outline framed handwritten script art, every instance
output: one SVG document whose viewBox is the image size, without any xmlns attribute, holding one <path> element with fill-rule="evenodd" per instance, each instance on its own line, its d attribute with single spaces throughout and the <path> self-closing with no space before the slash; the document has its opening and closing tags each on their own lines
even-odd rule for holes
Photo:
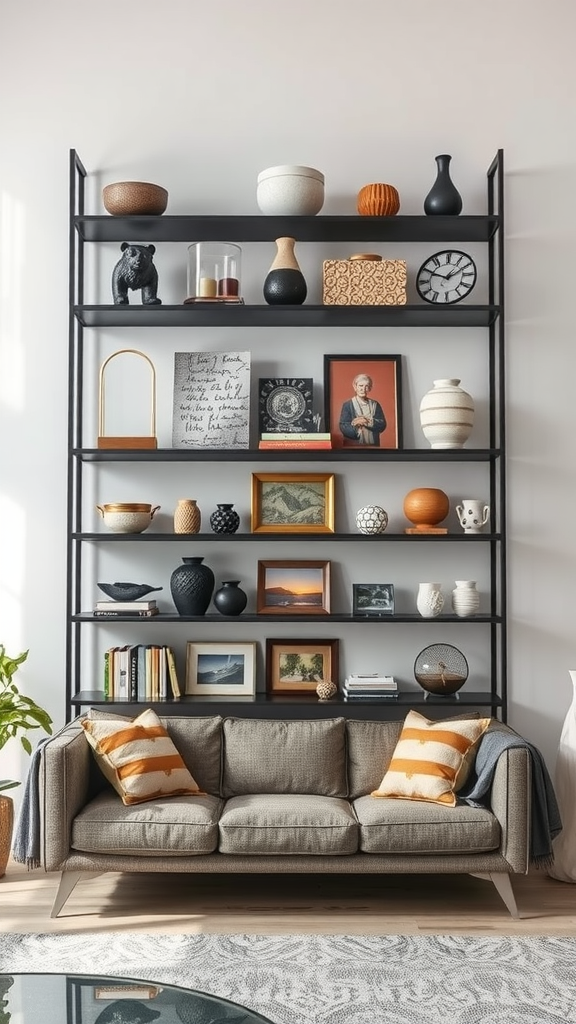
<svg viewBox="0 0 576 1024">
<path fill-rule="evenodd" d="M 250 352 L 213 352 L 176 352 L 174 356 L 174 386 L 172 446 L 176 448 L 205 449 L 249 449 L 250 367 Z"/>
</svg>

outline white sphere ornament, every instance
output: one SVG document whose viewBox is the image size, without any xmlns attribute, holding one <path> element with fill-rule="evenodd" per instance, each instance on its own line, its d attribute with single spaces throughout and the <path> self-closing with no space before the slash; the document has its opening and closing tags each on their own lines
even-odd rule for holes
<svg viewBox="0 0 576 1024">
<path fill-rule="evenodd" d="M 330 700 L 337 692 L 337 687 L 335 683 L 330 680 L 321 680 L 316 687 L 316 692 L 319 700 Z"/>
<path fill-rule="evenodd" d="M 384 532 L 388 524 L 388 514 L 383 508 L 377 505 L 368 505 L 359 509 L 356 515 L 356 525 L 358 530 L 364 534 L 380 534 Z"/>
<path fill-rule="evenodd" d="M 472 431 L 474 420 L 474 403 L 472 398 L 466 391 L 459 387 L 460 379 L 454 378 L 443 378 L 433 381 L 434 387 L 424 395 L 420 404 L 420 418 L 422 430 L 432 449 L 449 449 L 462 448 Z"/>
</svg>

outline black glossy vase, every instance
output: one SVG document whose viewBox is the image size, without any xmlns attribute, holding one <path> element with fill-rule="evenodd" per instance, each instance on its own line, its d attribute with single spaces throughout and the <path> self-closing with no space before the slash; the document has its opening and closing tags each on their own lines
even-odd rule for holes
<svg viewBox="0 0 576 1024">
<path fill-rule="evenodd" d="M 240 518 L 238 514 L 231 503 L 227 504 L 217 504 L 217 508 L 210 516 L 210 523 L 212 531 L 218 534 L 232 534 L 236 532 L 240 523 Z"/>
<path fill-rule="evenodd" d="M 214 574 L 210 568 L 203 564 L 203 557 L 182 557 L 183 564 L 172 572 L 170 580 L 170 587 L 173 601 L 180 616 L 200 616 L 205 614 L 211 599 L 214 588 L 215 580 Z"/>
<path fill-rule="evenodd" d="M 462 209 L 462 198 L 453 183 L 450 176 L 450 167 L 451 155 L 443 154 L 435 157 L 437 165 L 437 176 L 434 184 L 424 201 L 424 211 L 426 215 L 459 215 Z"/>
<path fill-rule="evenodd" d="M 215 592 L 213 600 L 214 605 L 221 614 L 231 616 L 240 615 L 245 608 L 247 603 L 247 595 L 239 586 L 240 581 L 236 580 L 230 581 L 223 581 L 221 588 Z"/>
<path fill-rule="evenodd" d="M 267 304 L 303 304 L 307 295 L 306 282 L 296 259 L 294 252 L 295 239 L 287 237 L 276 239 L 277 254 L 271 266 L 263 286 L 263 294 Z"/>
</svg>

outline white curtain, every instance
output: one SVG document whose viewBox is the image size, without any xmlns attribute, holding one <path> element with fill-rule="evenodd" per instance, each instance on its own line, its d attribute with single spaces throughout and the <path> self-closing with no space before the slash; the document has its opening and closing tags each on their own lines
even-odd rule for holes
<svg viewBox="0 0 576 1024">
<path fill-rule="evenodd" d="M 555 770 L 554 783 L 563 825 L 562 831 L 553 842 L 554 864 L 548 871 L 549 876 L 561 881 L 576 883 L 576 670 L 569 672 L 573 687 L 573 699 L 565 719 L 560 740 Z"/>
</svg>

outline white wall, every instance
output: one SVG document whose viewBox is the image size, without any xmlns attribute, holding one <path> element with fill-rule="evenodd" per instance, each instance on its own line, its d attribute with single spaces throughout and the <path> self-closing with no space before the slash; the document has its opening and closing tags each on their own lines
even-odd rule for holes
<svg viewBox="0 0 576 1024">
<path fill-rule="evenodd" d="M 262 0 L 221 0 L 216 4 L 176 0 L 130 4 L 107 0 L 89 6 L 68 0 L 23 0 L 3 5 L 0 44 L 0 418 L 0 637 L 12 653 L 29 646 L 31 654 L 19 677 L 26 690 L 63 722 L 66 479 L 68 152 L 74 146 L 90 172 L 89 210 L 100 213 L 99 188 L 107 181 L 134 178 L 162 182 L 170 191 L 169 212 L 254 212 L 257 171 L 275 163 L 304 163 L 324 169 L 328 186 L 324 213 L 355 212 L 355 194 L 366 181 L 389 181 L 399 187 L 403 214 L 418 213 L 434 176 L 434 155 L 453 154 L 453 175 L 469 213 L 484 212 L 485 171 L 498 147 L 505 149 L 507 226 L 510 657 L 510 723 L 543 749 L 551 767 L 570 692 L 568 669 L 575 666 L 573 581 L 575 574 L 573 438 L 576 416 L 572 382 L 576 359 L 572 326 L 575 224 L 576 144 L 573 127 L 576 75 L 573 53 L 576 13 L 572 0 L 486 0 L 482 3 L 372 0 L 292 0 L 288 5 Z M 23 775 L 27 763 L 13 749 L 9 771 Z M 164 289 L 177 290 L 178 277 L 169 277 Z M 441 332 L 432 350 L 443 356 Z"/>
</svg>

